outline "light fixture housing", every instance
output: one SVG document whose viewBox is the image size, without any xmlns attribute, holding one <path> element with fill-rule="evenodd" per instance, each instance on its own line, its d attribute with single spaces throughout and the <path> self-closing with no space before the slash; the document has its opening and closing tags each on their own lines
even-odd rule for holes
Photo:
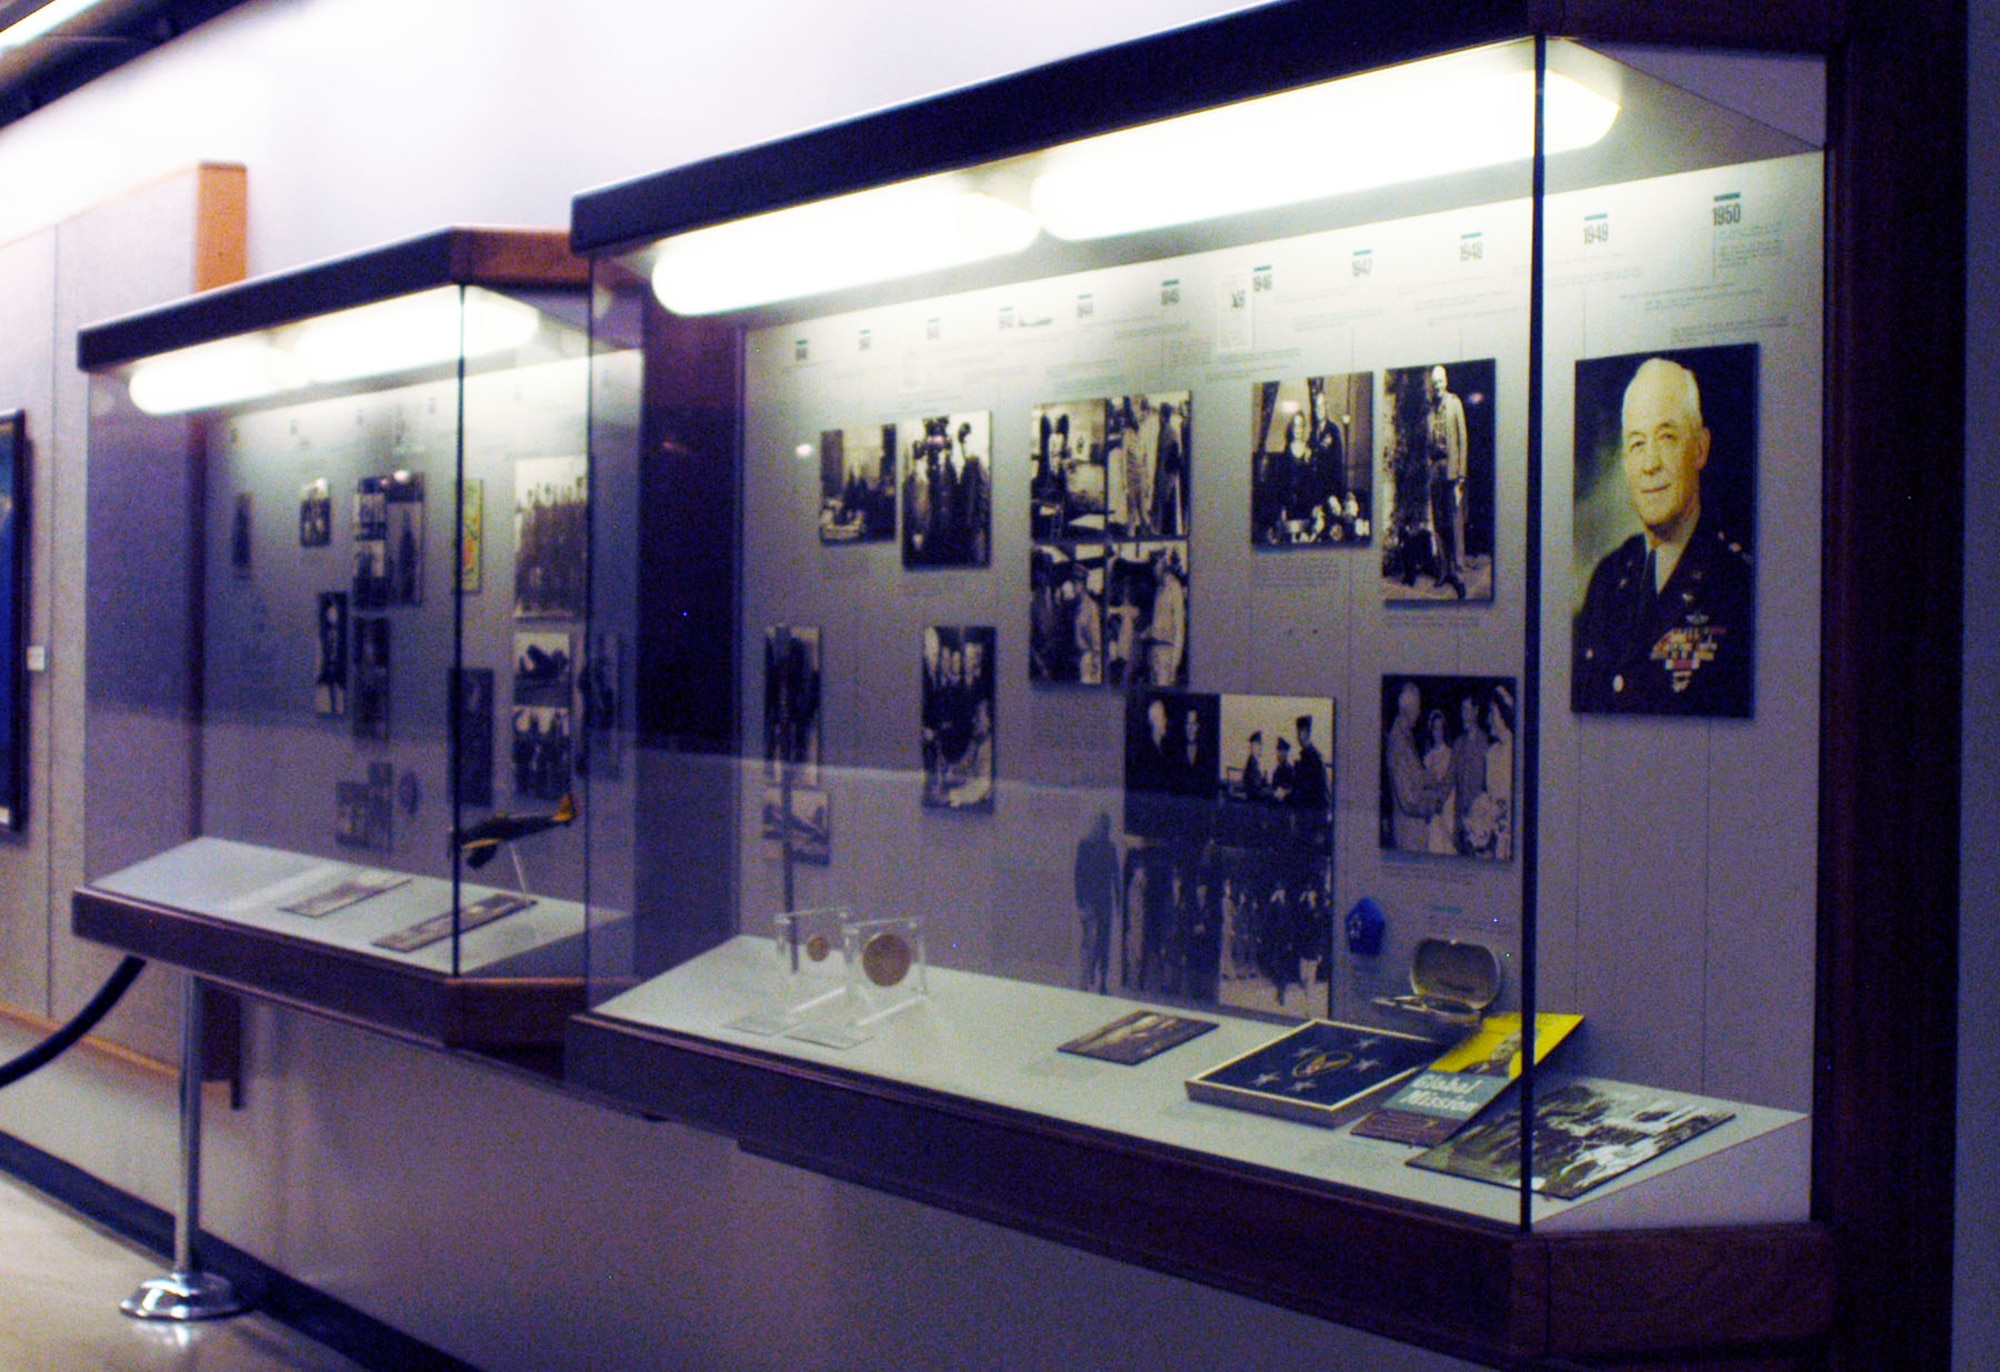
<svg viewBox="0 0 2000 1372">
<path fill-rule="evenodd" d="M 148 414 L 164 415 L 261 400 L 306 388 L 430 370 L 460 360 L 475 361 L 529 346 L 542 328 L 542 315 L 528 303 L 475 287 L 445 286 L 361 306 L 296 324 L 219 340 L 140 360 L 133 366 L 128 386 L 134 405 Z"/>
<path fill-rule="evenodd" d="M 98 6 L 103 0 L 50 0 L 46 4 L 0 30 L 0 52 L 22 47 Z"/>
<path fill-rule="evenodd" d="M 1103 135 L 1050 150 L 1039 158 L 1029 200 L 1045 231 L 1065 241 L 1092 240 L 1191 223 L 1528 160 L 1533 155 L 1534 73 L 1496 62 L 1501 53 L 1489 51 L 1356 76 Z M 1545 85 L 1545 151 L 1552 155 L 1590 146 L 1609 133 L 1620 106 L 1567 76 L 1551 71 Z"/>
<path fill-rule="evenodd" d="M 1044 235 L 1066 242 L 1097 241 L 1527 161 L 1534 152 L 1535 75 L 1525 49 L 1512 43 L 1331 81 L 1143 124 L 987 164 L 977 171 L 935 174 L 694 229 L 664 239 L 653 252 L 653 292 L 664 306 L 681 315 L 706 315 L 794 300 L 964 266 L 1020 252 Z M 1620 104 L 1568 74 L 1550 71 L 1544 87 L 1545 152 L 1554 155 L 1589 147 L 1610 133 Z"/>
<path fill-rule="evenodd" d="M 524 303 L 477 289 L 443 287 L 328 315 L 299 325 L 288 346 L 307 378 L 314 382 L 337 382 L 424 369 L 452 362 L 461 356 L 471 360 L 519 348 L 533 339 L 540 325 L 539 312 Z"/>
<path fill-rule="evenodd" d="M 1035 240 L 1040 227 L 1030 213 L 960 176 L 946 174 L 868 190 L 696 230 L 666 240 L 659 249 L 653 271 L 653 288 L 662 305 L 682 315 L 706 315 L 946 269 L 1019 252 Z"/>
<path fill-rule="evenodd" d="M 304 387 L 308 381 L 295 359 L 261 335 L 248 335 L 207 343 L 144 359 L 134 365 L 127 385 L 133 404 L 145 413 L 158 416 L 255 401 Z"/>
</svg>

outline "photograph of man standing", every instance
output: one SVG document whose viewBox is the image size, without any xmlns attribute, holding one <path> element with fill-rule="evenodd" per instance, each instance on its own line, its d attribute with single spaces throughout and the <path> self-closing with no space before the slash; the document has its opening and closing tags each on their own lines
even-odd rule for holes
<svg viewBox="0 0 2000 1372">
<path fill-rule="evenodd" d="M 1572 708 L 1577 712 L 1748 718 L 1752 713 L 1754 673 L 1754 580 L 1752 559 L 1756 350 L 1754 344 L 1589 360 L 1577 365 L 1576 565 L 1579 572 L 1596 557 L 1572 625 Z"/>
</svg>

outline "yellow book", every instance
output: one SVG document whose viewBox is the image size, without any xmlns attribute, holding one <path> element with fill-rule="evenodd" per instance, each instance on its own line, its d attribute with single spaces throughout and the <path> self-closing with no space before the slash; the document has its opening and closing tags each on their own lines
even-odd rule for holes
<svg viewBox="0 0 2000 1372">
<path fill-rule="evenodd" d="M 1354 1127 L 1354 1135 L 1430 1148 L 1450 1137 L 1495 1099 L 1523 1071 L 1522 1016 L 1512 1012 L 1484 1016 L 1478 1028 L 1435 1060 L 1378 1109 Z M 1583 1021 L 1580 1014 L 1538 1014 L 1535 1057 L 1540 1062 Z"/>
</svg>

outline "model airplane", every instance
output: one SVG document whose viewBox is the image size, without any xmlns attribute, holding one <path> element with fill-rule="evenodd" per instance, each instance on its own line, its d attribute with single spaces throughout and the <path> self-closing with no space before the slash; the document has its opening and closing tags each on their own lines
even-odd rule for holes
<svg viewBox="0 0 2000 1372">
<path fill-rule="evenodd" d="M 577 818 L 573 795 L 565 795 L 555 810 L 547 814 L 495 814 L 471 826 L 454 832 L 454 844 L 468 866 L 475 870 L 484 866 L 508 843 L 557 827 L 567 826 Z"/>
</svg>

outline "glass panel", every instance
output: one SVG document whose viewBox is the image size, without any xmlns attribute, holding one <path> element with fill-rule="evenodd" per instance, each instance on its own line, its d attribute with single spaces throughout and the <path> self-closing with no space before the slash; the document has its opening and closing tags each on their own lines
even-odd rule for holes
<svg viewBox="0 0 2000 1372">
<path fill-rule="evenodd" d="M 495 824 L 495 811 L 549 813 L 572 791 L 573 755 L 520 791 L 506 744 L 520 708 L 573 716 L 584 615 L 586 329 L 580 297 L 446 286 L 145 358 L 92 378 L 91 877 L 106 888 L 268 932 L 451 974 L 581 974 L 581 836 L 526 840 L 535 823 Z M 539 572 L 528 600 L 517 545 L 534 548 Z M 564 537 L 532 538 L 553 517 Z"/>
<path fill-rule="evenodd" d="M 1820 624 L 1823 158 L 1810 146 L 1575 45 L 1554 44 L 1549 63 L 1646 114 L 1600 166 L 1551 159 L 1545 222 L 1544 546 L 1538 984 L 1544 1007 L 1582 1011 L 1587 1023 L 1535 1090 L 1545 1122 L 1535 1135 L 1538 1218 L 1557 1228 L 1632 1224 L 1664 1173 L 1703 1200 L 1681 1212 L 1698 1222 L 1803 1220 L 1808 1216 L 1817 893 Z M 1819 64 L 1716 61 L 1680 69 L 1722 91 L 1754 70 L 1765 107 L 1791 96 L 1809 116 L 1824 99 Z"/>
<path fill-rule="evenodd" d="M 1489 1144 L 1480 1181 L 1411 1163 L 1517 1074 L 1524 992 L 1539 1009 L 1552 1065 L 1683 1087 L 1686 1044 L 1637 997 L 1643 949 L 1579 914 L 1617 834 L 1588 828 L 1610 800 L 1577 759 L 1594 724 L 1569 718 L 1571 404 L 1577 357 L 1704 344 L 1767 316 L 1716 284 L 1725 263 L 1818 242 L 1801 206 L 1819 165 L 1803 145 L 1582 50 L 1557 44 L 1546 84 L 1548 188 L 1549 278 L 1538 453 L 1533 449 L 1534 44 L 1474 50 L 663 238 L 643 225 L 594 264 L 592 449 L 602 500 L 593 527 L 593 620 L 636 644 L 630 820 L 599 805 L 590 837 L 591 917 L 622 936 L 592 945 L 592 1004 L 608 1020 L 897 1080 L 1512 1225 L 1524 1216 L 1518 1138 Z M 1786 234 L 1718 249 L 1651 205 L 1722 204 L 1723 183 L 1785 209 Z M 1817 335 L 1817 275 L 1768 300 L 1800 361 Z M 1533 1216 L 1607 1223 L 1618 1207 L 1536 1199 Z M 1732 1144 L 1785 1134 L 1791 1120 L 1743 1109 Z M 1455 1048 L 1454 1073 L 1388 1106 L 1395 1092 Z M 1698 1196 L 1677 1223 L 1720 1217 Z M 1793 368 L 1786 394 L 1817 396 Z"/>
</svg>

